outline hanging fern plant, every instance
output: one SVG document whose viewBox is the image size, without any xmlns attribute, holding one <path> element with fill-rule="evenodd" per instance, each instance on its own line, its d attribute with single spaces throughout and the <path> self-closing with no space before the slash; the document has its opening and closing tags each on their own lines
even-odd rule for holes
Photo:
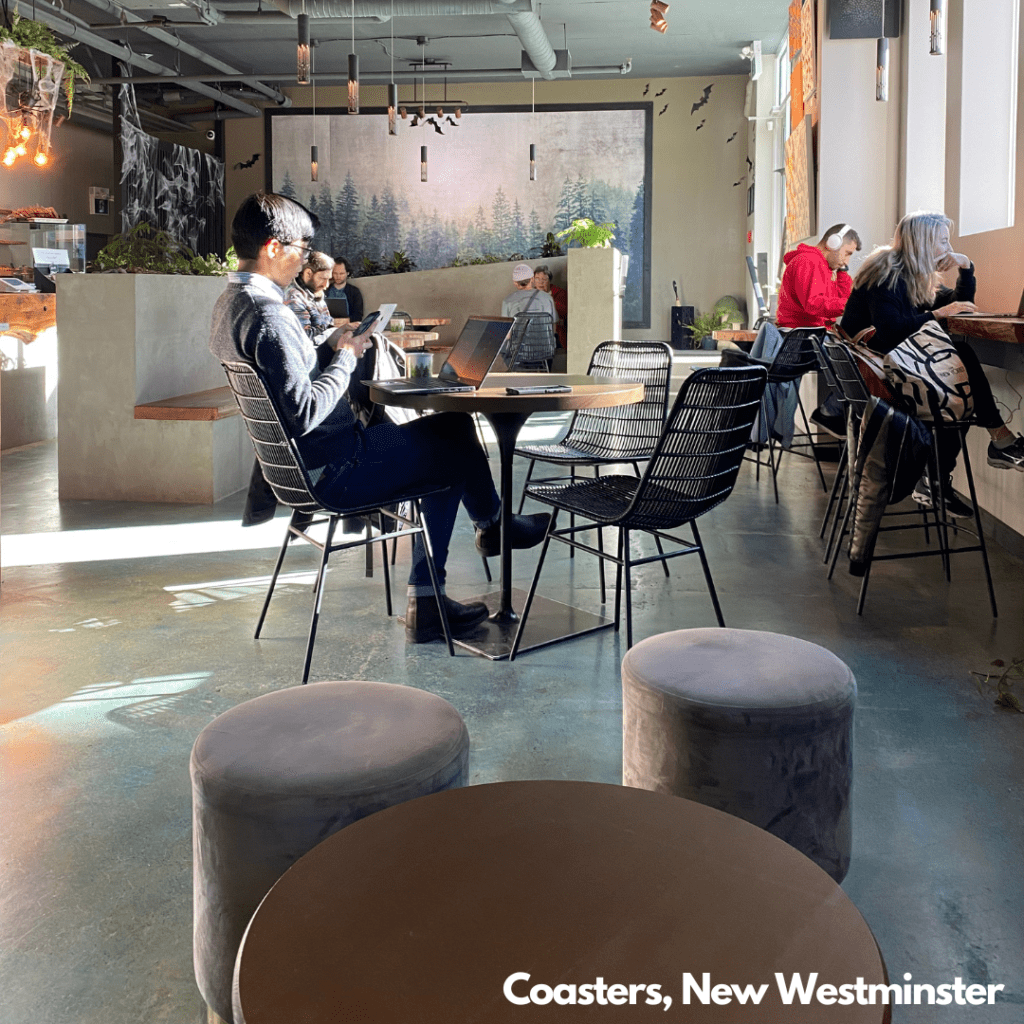
<svg viewBox="0 0 1024 1024">
<path fill-rule="evenodd" d="M 14 14 L 9 16 L 9 24 L 0 25 L 0 43 L 11 41 L 16 45 L 25 49 L 35 50 L 63 63 L 64 71 L 62 83 L 68 106 L 69 116 L 73 106 L 75 80 L 89 83 L 90 77 L 85 68 L 70 56 L 70 47 L 59 43 L 49 27 L 41 23 L 21 17 L 16 7 Z"/>
</svg>

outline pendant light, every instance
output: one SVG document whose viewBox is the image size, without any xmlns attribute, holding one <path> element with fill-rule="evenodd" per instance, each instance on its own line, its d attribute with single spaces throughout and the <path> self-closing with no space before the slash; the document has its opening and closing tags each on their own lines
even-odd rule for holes
<svg viewBox="0 0 1024 1024">
<path fill-rule="evenodd" d="M 388 89 L 388 136 L 398 136 L 397 120 L 398 104 L 398 88 L 394 81 L 394 0 L 392 0 L 391 25 L 391 79 Z"/>
<path fill-rule="evenodd" d="M 930 0 L 930 55 L 943 55 L 945 51 L 945 0 Z"/>
<path fill-rule="evenodd" d="M 313 121 L 312 130 L 312 143 L 310 153 L 310 164 L 311 182 L 318 182 L 318 148 L 316 144 L 316 111 L 315 88 L 315 78 L 312 79 L 312 117 Z"/>
<path fill-rule="evenodd" d="M 420 178 L 421 182 L 428 182 L 428 168 L 427 159 L 428 147 L 424 145 L 420 147 Z"/>
<path fill-rule="evenodd" d="M 297 17 L 298 29 L 297 62 L 297 84 L 309 84 L 310 78 L 310 37 L 309 18 L 305 11 L 305 0 L 303 0 L 303 10 Z"/>
<path fill-rule="evenodd" d="M 537 181 L 536 162 L 536 145 L 531 143 L 529 147 L 529 181 Z M 535 87 L 536 77 L 531 79 L 532 90 L 531 99 L 531 129 L 535 129 Z"/>
<path fill-rule="evenodd" d="M 348 114 L 358 114 L 360 109 L 359 102 L 359 88 L 358 57 L 355 51 L 355 15 L 354 10 L 355 0 L 352 0 L 351 10 L 352 42 L 352 49 L 348 57 Z"/>
<path fill-rule="evenodd" d="M 887 38 L 879 37 L 877 41 L 876 76 L 876 100 L 882 102 L 888 102 L 889 68 L 889 43 Z"/>
</svg>

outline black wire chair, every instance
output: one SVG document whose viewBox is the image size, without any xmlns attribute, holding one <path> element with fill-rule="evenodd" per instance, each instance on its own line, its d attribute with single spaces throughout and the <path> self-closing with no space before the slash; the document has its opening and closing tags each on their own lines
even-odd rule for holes
<svg viewBox="0 0 1024 1024">
<path fill-rule="evenodd" d="M 386 541 L 401 536 L 422 534 L 429 571 L 441 614 L 443 632 L 450 655 L 454 653 L 444 602 L 441 598 L 430 537 L 420 507 L 421 499 L 444 489 L 435 487 L 405 492 L 391 497 L 387 506 L 374 505 L 343 509 L 330 506 L 315 494 L 315 479 L 307 469 L 295 444 L 283 427 L 279 413 L 259 373 L 249 363 L 221 362 L 236 400 L 265 477 L 280 502 L 292 508 L 293 513 L 281 547 L 254 635 L 259 638 L 280 571 L 290 542 L 296 538 L 306 541 L 322 552 L 314 589 L 314 603 L 303 668 L 302 683 L 307 683 L 318 625 L 329 557 L 335 551 L 381 543 L 387 616 L 393 613 Z M 352 540 L 334 544 L 334 536 L 341 518 L 375 518 L 379 533 L 374 537 L 370 531 Z M 325 522 L 327 526 L 326 539 L 322 541 L 309 536 L 309 529 Z M 396 527 L 389 531 L 384 528 L 385 519 L 395 521 Z M 400 508 L 406 504 L 412 511 L 407 516 Z"/>
<path fill-rule="evenodd" d="M 649 460 L 661 435 L 664 425 L 670 388 L 673 352 L 664 342 L 630 341 L 605 341 L 594 350 L 587 372 L 589 376 L 637 381 L 644 384 L 644 398 L 640 403 L 603 409 L 583 409 L 575 412 L 564 436 L 554 444 L 517 445 L 514 453 L 530 460 L 518 511 L 522 512 L 528 487 L 537 461 L 569 469 L 571 479 L 575 479 L 578 467 L 594 467 L 595 476 L 600 476 L 600 467 L 621 463 L 631 463 L 636 476 L 640 476 L 639 463 Z M 605 601 L 604 565 L 600 562 L 601 602 Z M 552 478 L 541 478 L 534 482 L 545 483 L 564 478 L 563 474 Z M 600 532 L 597 546 L 604 546 Z M 669 575 L 668 565 L 663 563 L 665 575 Z M 662 543 L 656 538 L 659 551 Z"/>
<path fill-rule="evenodd" d="M 930 433 L 932 442 L 927 473 L 931 499 L 931 512 L 938 541 L 937 549 L 872 555 L 865 568 L 858 599 L 857 614 L 862 614 L 873 562 L 936 555 L 940 556 L 946 581 L 951 581 L 951 555 L 977 551 L 981 553 L 993 617 L 998 617 L 996 600 L 968 448 L 964 442 L 967 429 L 977 422 L 972 419 L 950 422 L 944 421 L 934 409 L 932 421 L 920 420 Z M 947 516 L 944 492 L 939 471 L 939 432 L 943 430 L 953 430 L 959 433 L 973 512 L 974 529 L 955 523 Z M 826 340 L 822 346 L 838 383 L 858 424 L 866 409 L 870 396 L 850 349 L 840 341 Z M 829 544 L 832 550 L 828 578 L 832 579 L 844 538 L 849 530 L 855 504 L 851 496 L 836 539 L 835 535 L 841 509 L 837 509 Z M 879 532 L 923 528 L 926 543 L 930 543 L 929 524 L 929 508 L 920 506 L 914 511 L 886 511 L 885 516 L 922 515 L 923 523 L 906 523 L 879 527 Z M 960 530 L 977 540 L 977 544 L 953 547 L 949 541 L 949 529 L 957 536 Z M 857 456 L 854 450 L 848 454 L 848 462 Z"/>
<path fill-rule="evenodd" d="M 534 370 L 549 371 L 552 359 L 557 348 L 553 319 L 548 312 L 521 312 L 515 316 L 510 335 L 505 347 L 504 359 L 510 371 Z"/>
<path fill-rule="evenodd" d="M 768 370 L 768 385 L 793 384 L 796 388 L 797 404 L 805 429 L 794 434 L 794 441 L 788 449 L 778 445 L 778 455 L 776 451 L 777 443 L 767 419 L 766 398 L 762 398 L 760 418 L 767 436 L 767 462 L 763 458 L 759 448 L 747 459 L 756 463 L 756 478 L 759 482 L 761 466 L 769 468 L 772 474 L 775 503 L 779 502 L 777 478 L 783 452 L 813 459 L 824 492 L 828 490 L 799 391 L 799 382 L 805 373 L 819 370 L 818 360 L 812 345 L 812 337 L 824 335 L 824 328 L 794 328 L 782 330 L 784 341 L 771 361 L 759 359 L 741 351 L 729 351 L 729 364 L 734 365 L 741 363 L 763 366 Z"/>
<path fill-rule="evenodd" d="M 695 520 L 726 500 L 733 489 L 768 376 L 764 367 L 708 368 L 694 372 L 683 384 L 642 477 L 613 475 L 582 481 L 531 485 L 529 495 L 554 509 L 509 660 L 516 656 L 551 539 L 580 548 L 616 564 L 615 629 L 619 626 L 624 574 L 627 646 L 632 646 L 631 572 L 634 566 L 694 553 L 699 556 L 719 626 L 724 626 L 724 619 Z M 630 556 L 630 532 L 638 529 L 679 545 L 679 549 L 641 559 Z M 614 556 L 576 540 L 576 533 L 607 526 L 619 528 L 618 554 Z M 592 525 L 556 529 L 557 514 L 562 509 L 592 520 Z M 692 527 L 692 542 L 663 532 L 688 524 Z"/>
</svg>

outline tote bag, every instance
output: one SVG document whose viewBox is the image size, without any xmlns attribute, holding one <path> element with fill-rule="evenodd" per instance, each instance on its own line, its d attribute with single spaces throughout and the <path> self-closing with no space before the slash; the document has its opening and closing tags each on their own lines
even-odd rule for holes
<svg viewBox="0 0 1024 1024">
<path fill-rule="evenodd" d="M 887 381 L 894 392 L 902 396 L 910 411 L 924 420 L 940 419 L 951 422 L 967 419 L 973 412 L 973 400 L 966 370 L 947 334 L 937 322 L 930 321 L 884 356 L 884 363 Z"/>
</svg>

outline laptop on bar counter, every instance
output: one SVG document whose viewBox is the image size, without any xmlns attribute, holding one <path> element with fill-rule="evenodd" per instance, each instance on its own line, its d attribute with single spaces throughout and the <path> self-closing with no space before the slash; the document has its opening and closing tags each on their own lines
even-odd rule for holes
<svg viewBox="0 0 1024 1024">
<path fill-rule="evenodd" d="M 514 318 L 478 316 L 470 316 L 437 377 L 398 380 L 364 381 L 392 394 L 422 394 L 438 392 L 469 392 L 477 390 L 492 367 L 511 331 Z"/>
</svg>

